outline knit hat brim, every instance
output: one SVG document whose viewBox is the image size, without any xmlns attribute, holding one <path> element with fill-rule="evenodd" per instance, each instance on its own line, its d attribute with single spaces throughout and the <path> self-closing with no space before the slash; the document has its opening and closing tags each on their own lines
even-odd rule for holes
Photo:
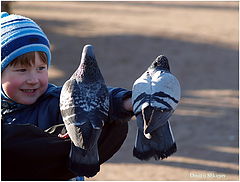
<svg viewBox="0 0 240 182">
<path fill-rule="evenodd" d="M 10 15 L 4 11 L 1 15 L 1 72 L 7 67 L 9 63 L 19 56 L 24 54 L 30 52 L 40 51 L 45 53 L 47 57 L 48 65 L 50 67 L 51 59 L 50 44 L 48 38 L 39 26 L 32 20 L 28 18 L 18 15 Z"/>
</svg>

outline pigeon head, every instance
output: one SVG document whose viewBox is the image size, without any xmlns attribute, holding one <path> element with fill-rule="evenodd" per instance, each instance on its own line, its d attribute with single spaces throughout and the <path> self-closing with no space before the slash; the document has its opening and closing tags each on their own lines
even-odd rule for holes
<svg viewBox="0 0 240 182">
<path fill-rule="evenodd" d="M 150 67 L 150 69 L 154 69 L 165 70 L 170 72 L 170 69 L 167 57 L 163 56 L 165 55 L 161 55 L 159 56 L 155 59 Z"/>
<path fill-rule="evenodd" d="M 94 49 L 92 45 L 87 45 L 85 46 L 84 47 L 82 53 L 80 64 L 74 75 L 73 74 L 74 79 L 78 80 L 82 82 L 87 82 L 89 83 L 98 81 L 103 80 L 103 78 L 97 63 L 96 58 L 94 53 Z"/>
</svg>

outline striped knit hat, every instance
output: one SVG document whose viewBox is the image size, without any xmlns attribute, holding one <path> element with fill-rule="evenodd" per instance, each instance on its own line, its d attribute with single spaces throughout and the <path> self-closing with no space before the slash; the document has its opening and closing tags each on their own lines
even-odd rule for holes
<svg viewBox="0 0 240 182">
<path fill-rule="evenodd" d="M 45 53 L 46 53 L 48 61 L 48 66 L 50 66 L 51 58 L 50 45 L 49 41 L 47 37 L 39 26 L 32 20 L 28 18 L 18 15 L 11 14 L 10 16 L 7 12 L 2 12 L 1 15 L 1 71 L 2 71 L 7 67 L 9 63 L 15 59 L 17 57 L 26 53 L 34 51 L 41 51 Z"/>
</svg>

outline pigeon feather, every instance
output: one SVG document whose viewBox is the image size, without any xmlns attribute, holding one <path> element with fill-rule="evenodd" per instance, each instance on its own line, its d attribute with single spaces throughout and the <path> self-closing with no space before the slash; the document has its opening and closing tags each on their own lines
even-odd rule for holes
<svg viewBox="0 0 240 182">
<path fill-rule="evenodd" d="M 136 115 L 137 121 L 137 125 L 138 129 L 134 148 L 133 153 L 134 156 L 142 160 L 147 160 L 152 157 L 156 159 L 156 160 L 165 158 L 172 154 L 172 153 L 176 152 L 176 145 L 171 128 L 169 120 L 173 113 L 175 111 L 180 99 L 180 85 L 176 77 L 170 72 L 170 68 L 168 60 L 164 55 L 159 55 L 153 62 L 145 73 L 144 73 L 134 82 L 132 92 L 132 101 L 134 114 Z"/>
<path fill-rule="evenodd" d="M 97 142 L 102 130 L 102 128 L 108 117 L 109 103 L 108 89 L 105 84 L 104 80 L 97 63 L 92 45 L 86 45 L 83 49 L 80 64 L 78 68 L 71 77 L 70 79 L 65 82 L 61 91 L 60 100 L 60 110 L 69 136 L 72 142 L 70 154 L 70 169 L 77 175 L 91 177 L 95 175 L 100 169 Z"/>
</svg>

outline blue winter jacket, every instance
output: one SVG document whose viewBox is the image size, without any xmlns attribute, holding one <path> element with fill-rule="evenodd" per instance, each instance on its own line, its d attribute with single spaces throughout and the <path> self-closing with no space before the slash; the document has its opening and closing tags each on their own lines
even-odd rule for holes
<svg viewBox="0 0 240 182">
<path fill-rule="evenodd" d="M 2 94 L 1 102 L 2 106 L 1 110 L 2 118 L 2 122 L 10 124 L 31 124 L 35 125 L 44 130 L 54 125 L 63 123 L 63 121 L 60 113 L 59 102 L 60 93 L 62 87 L 59 87 L 52 84 L 49 84 L 47 91 L 32 105 L 25 105 L 9 102 L 6 97 Z M 132 116 L 134 114 L 123 109 L 122 104 L 123 99 L 131 96 L 131 92 L 121 88 L 108 88 L 109 90 L 110 101 L 109 118 L 109 122 L 118 121 L 129 120 Z"/>
</svg>

